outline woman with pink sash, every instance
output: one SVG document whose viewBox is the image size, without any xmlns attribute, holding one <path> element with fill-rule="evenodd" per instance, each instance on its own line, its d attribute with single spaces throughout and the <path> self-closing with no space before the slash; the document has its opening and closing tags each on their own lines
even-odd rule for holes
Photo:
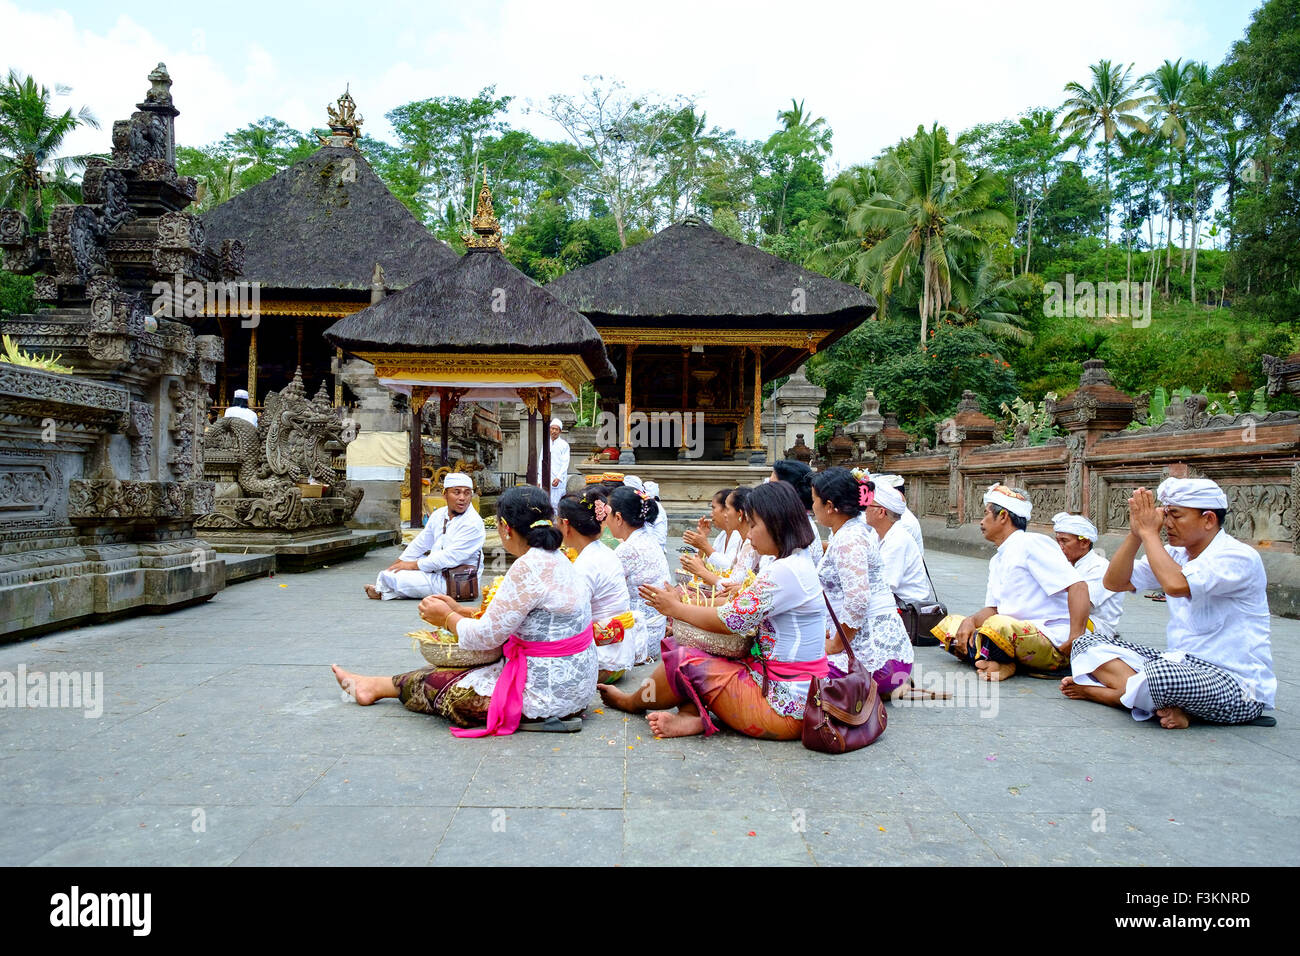
<svg viewBox="0 0 1300 956">
<path fill-rule="evenodd" d="M 532 486 L 509 489 L 498 502 L 498 525 L 503 547 L 516 558 L 482 619 L 471 617 L 474 608 L 459 605 L 445 595 L 434 595 L 420 602 L 421 618 L 456 634 L 461 647 L 471 651 L 504 647 L 503 660 L 475 668 L 424 668 L 391 677 L 364 677 L 333 667 L 338 683 L 363 706 L 388 697 L 399 698 L 410 711 L 444 716 L 458 726 L 457 736 L 507 735 L 523 724 L 578 718 L 594 694 L 597 678 L 597 656 L 592 633 L 591 600 L 586 584 L 562 551 L 548 496 Z"/>
<path fill-rule="evenodd" d="M 608 705 L 629 712 L 652 711 L 647 718 L 654 734 L 663 737 L 715 734 L 719 723 L 750 737 L 786 740 L 799 739 L 810 677 L 828 675 L 828 663 L 825 654 L 825 605 L 817 573 L 806 550 L 812 542 L 812 531 L 797 493 L 785 483 L 771 483 L 754 488 L 745 501 L 750 541 L 759 553 L 772 557 L 751 585 L 717 607 L 684 604 L 674 589 L 642 586 L 642 597 L 665 615 L 715 633 L 753 634 L 757 650 L 748 659 L 726 659 L 665 638 L 660 665 L 639 687 L 627 693 L 604 683 L 597 688 Z"/>
</svg>

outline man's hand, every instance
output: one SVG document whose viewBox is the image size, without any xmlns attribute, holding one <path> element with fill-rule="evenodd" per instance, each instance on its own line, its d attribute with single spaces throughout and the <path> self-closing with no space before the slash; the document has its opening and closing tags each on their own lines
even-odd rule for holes
<svg viewBox="0 0 1300 956">
<path fill-rule="evenodd" d="M 409 570 L 419 570 L 418 561 L 403 560 L 399 559 L 390 566 L 387 570 L 390 572 Z"/>
<path fill-rule="evenodd" d="M 959 648 L 963 653 L 968 655 L 970 646 L 976 632 L 976 628 L 973 616 L 967 616 L 961 622 L 951 643 L 951 647 Z"/>
<path fill-rule="evenodd" d="M 1141 487 L 1136 489 L 1129 500 L 1130 526 L 1131 531 L 1146 543 L 1153 538 L 1158 539 L 1164 520 L 1164 509 L 1156 506 L 1154 496 L 1150 490 Z"/>
<path fill-rule="evenodd" d="M 558 487 L 559 483 L 559 479 L 557 478 L 553 478 L 552 481 L 552 487 Z"/>
</svg>

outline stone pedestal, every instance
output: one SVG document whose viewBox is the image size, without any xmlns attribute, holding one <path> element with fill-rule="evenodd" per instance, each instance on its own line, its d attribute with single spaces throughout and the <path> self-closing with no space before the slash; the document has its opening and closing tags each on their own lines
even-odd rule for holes
<svg viewBox="0 0 1300 956">
<path fill-rule="evenodd" d="M 821 404 L 826 396 L 825 390 L 813 384 L 807 379 L 804 366 L 800 366 L 781 388 L 777 389 L 771 398 L 775 414 L 774 441 L 772 445 L 773 460 L 784 457 L 787 449 L 796 445 L 796 435 L 801 433 L 809 439 L 814 435 Z"/>
</svg>

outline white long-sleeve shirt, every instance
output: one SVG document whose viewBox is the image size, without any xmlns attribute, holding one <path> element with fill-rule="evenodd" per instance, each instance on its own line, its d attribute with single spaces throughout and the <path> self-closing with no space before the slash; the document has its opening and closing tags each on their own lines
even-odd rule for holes
<svg viewBox="0 0 1300 956">
<path fill-rule="evenodd" d="M 570 459 L 570 449 L 568 443 L 562 437 L 551 441 L 551 457 L 550 476 L 552 480 L 560 478 L 562 488 L 564 484 L 563 479 L 567 477 Z M 542 455 L 539 450 L 537 462 L 537 472 L 539 480 L 542 474 Z"/>
<path fill-rule="evenodd" d="M 451 516 L 446 506 L 435 511 L 417 537 L 406 547 L 401 556 L 401 560 L 416 561 L 420 571 L 433 574 L 464 564 L 477 563 L 480 577 L 483 569 L 483 547 L 486 535 L 484 522 L 471 504 L 462 514 Z"/>
<path fill-rule="evenodd" d="M 1086 552 L 1073 566 L 1082 575 L 1088 586 L 1091 605 L 1090 618 L 1093 624 L 1095 633 L 1103 637 L 1114 637 L 1118 630 L 1118 623 L 1123 611 L 1123 602 L 1128 592 L 1109 591 L 1101 584 L 1109 564 L 1104 554 L 1093 548 Z"/>
</svg>

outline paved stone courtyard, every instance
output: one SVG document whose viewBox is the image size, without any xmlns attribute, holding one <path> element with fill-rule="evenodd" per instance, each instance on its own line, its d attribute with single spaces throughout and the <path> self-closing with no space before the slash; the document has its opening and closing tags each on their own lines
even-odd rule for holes
<svg viewBox="0 0 1300 956">
<path fill-rule="evenodd" d="M 1172 733 L 1101 706 L 1064 700 L 1053 682 L 1019 677 L 990 694 L 937 649 L 918 649 L 919 680 L 957 692 L 956 705 L 891 705 L 887 733 L 868 750 L 837 758 L 811 753 L 796 743 L 764 743 L 725 732 L 711 739 L 655 740 L 644 721 L 592 705 L 581 733 L 456 741 L 440 720 L 408 713 L 394 701 L 363 709 L 341 699 L 328 664 L 376 674 L 408 670 L 422 662 L 402 634 L 418 626 L 414 602 L 367 602 L 360 589 L 389 558 L 386 551 L 326 570 L 254 580 L 227 589 L 206 605 L 157 617 L 138 617 L 0 647 L 0 672 L 103 672 L 102 717 L 71 708 L 0 709 L 0 865 L 562 864 L 970 864 L 1245 865 L 1294 863 L 1300 856 L 1300 722 L 1296 717 L 1300 661 L 1300 622 L 1274 617 L 1273 652 L 1280 683 L 1276 728 L 1207 726 Z M 934 551 L 928 557 L 940 592 L 954 610 L 973 610 L 983 602 L 984 562 Z M 1134 594 L 1127 602 L 1124 636 L 1162 644 L 1165 608 Z"/>
</svg>

